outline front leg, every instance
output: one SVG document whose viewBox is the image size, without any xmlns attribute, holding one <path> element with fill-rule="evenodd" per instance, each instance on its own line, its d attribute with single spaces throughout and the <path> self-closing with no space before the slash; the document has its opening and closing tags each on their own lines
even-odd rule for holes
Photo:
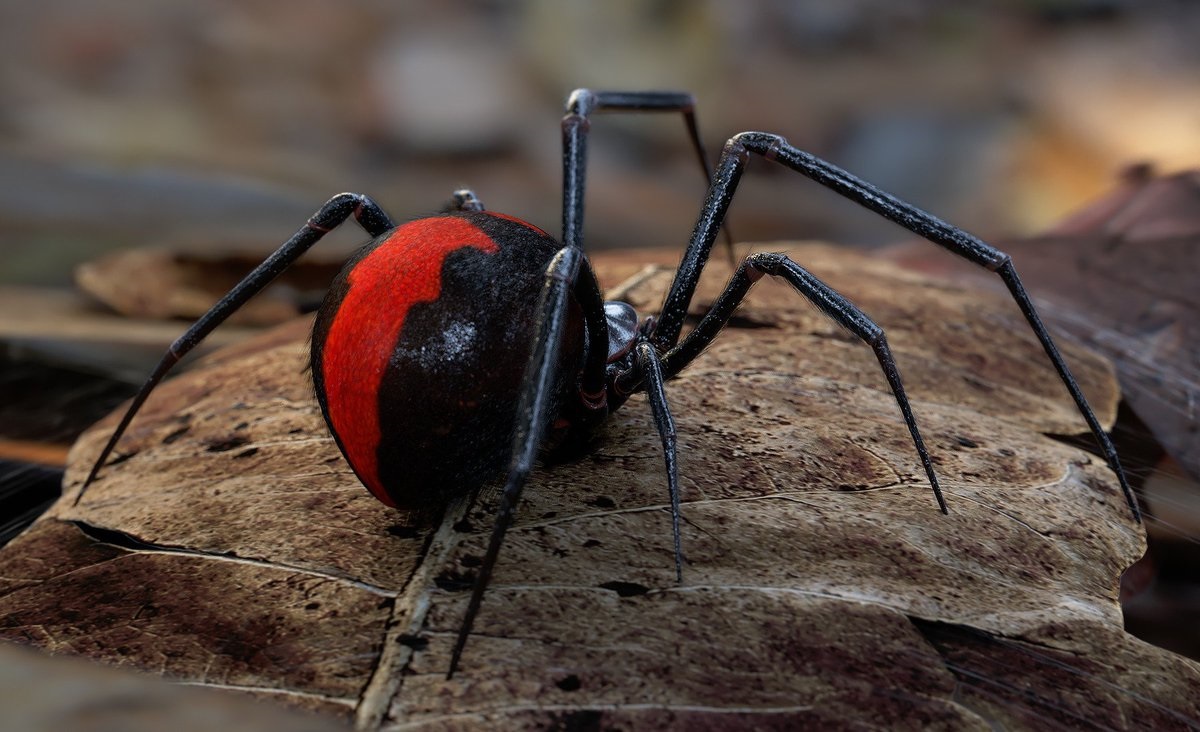
<svg viewBox="0 0 1200 732">
<path fill-rule="evenodd" d="M 707 181 L 711 182 L 710 169 L 699 134 L 694 111 L 695 101 L 693 95 L 676 92 L 618 92 L 577 89 L 568 97 L 562 124 L 563 146 L 563 227 L 562 242 L 566 247 L 582 250 L 587 148 L 587 136 L 590 126 L 589 115 L 599 112 L 672 112 L 682 114 L 689 137 Z M 581 395 L 585 404 L 597 406 L 604 397 L 605 369 L 609 335 L 598 287 L 590 271 L 577 283 L 581 291 L 577 300 L 581 305 L 588 335 L 589 359 L 582 376 Z M 732 239 L 726 230 L 726 239 L 732 264 L 733 250 Z M 590 417 L 595 417 L 601 409 L 590 406 Z"/>
<path fill-rule="evenodd" d="M 673 112 L 682 114 L 689 138 L 707 182 L 712 183 L 712 173 L 700 136 L 695 115 L 695 98 L 689 93 L 652 91 L 636 92 L 595 91 L 587 89 L 576 89 L 568 98 L 564 117 L 562 121 L 564 181 L 563 192 L 563 244 L 582 247 L 587 150 L 586 141 L 590 125 L 589 116 L 596 112 Z M 733 240 L 726 230 L 726 241 L 732 264 Z"/>
<path fill-rule="evenodd" d="M 289 239 L 238 283 L 171 345 L 133 400 L 97 459 L 74 501 L 74 505 L 78 505 L 87 489 L 96 478 L 121 437 L 151 392 L 178 362 L 224 321 L 292 264 L 327 233 L 352 216 L 373 238 L 395 227 L 389 216 L 369 196 L 353 193 L 342 193 L 330 199 Z"/>
<path fill-rule="evenodd" d="M 1135 520 L 1141 522 L 1140 509 L 1114 446 L 1104 430 L 1037 312 L 1008 255 L 983 241 L 815 156 L 792 146 L 782 136 L 761 132 L 744 132 L 730 139 L 726 144 L 703 208 L 670 290 L 666 296 L 652 340 L 661 351 L 671 349 L 678 341 L 689 305 L 721 224 L 732 200 L 749 155 L 754 153 L 791 169 L 965 259 L 996 273 L 1002 279 L 1086 422 L 1109 466 L 1116 475 Z"/>
<path fill-rule="evenodd" d="M 716 338 L 754 283 L 766 274 L 781 278 L 830 317 L 871 347 L 878 360 L 907 425 L 939 507 L 944 514 L 948 512 L 933 466 L 914 416 L 896 364 L 882 329 L 855 305 L 835 290 L 783 254 L 760 252 L 749 255 L 739 267 L 724 290 L 697 326 L 677 345 L 669 350 L 662 358 L 663 369 L 668 377 L 674 376 L 695 359 Z M 642 376 L 637 370 L 630 370 L 617 379 L 616 388 L 622 392 L 630 392 L 640 384 Z"/>
<path fill-rule="evenodd" d="M 454 646 L 446 679 L 453 678 L 494 569 L 502 543 L 512 520 L 523 489 L 540 448 L 546 424 L 551 417 L 551 405 L 556 377 L 556 363 L 568 317 L 570 297 L 582 268 L 589 267 L 580 249 L 567 246 L 560 250 L 547 265 L 530 360 L 523 377 L 517 409 L 510 463 L 488 547 L 479 569 Z"/>
</svg>

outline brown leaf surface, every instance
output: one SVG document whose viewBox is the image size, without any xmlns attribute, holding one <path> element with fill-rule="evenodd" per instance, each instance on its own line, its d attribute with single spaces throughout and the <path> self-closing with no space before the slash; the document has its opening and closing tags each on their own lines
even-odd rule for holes
<svg viewBox="0 0 1200 732">
<path fill-rule="evenodd" d="M 161 732 L 168 729 L 172 732 L 260 732 L 264 730 L 286 730 L 290 732 L 329 732 L 346 729 L 334 720 L 288 710 L 208 689 L 195 689 L 139 674 L 124 673 L 75 659 L 46 657 L 25 648 L 0 643 L 0 721 L 6 730 L 25 732 Z"/>
<path fill-rule="evenodd" d="M 199 318 L 226 292 L 261 261 L 263 257 L 223 253 L 202 254 L 164 249 L 147 248 L 118 251 L 76 267 L 75 284 L 82 290 L 119 313 L 136 318 Z M 248 303 L 229 319 L 234 324 L 275 324 L 296 316 L 301 312 L 300 304 L 306 294 L 323 293 L 343 264 L 309 256 L 288 269 L 258 297 Z"/>
<path fill-rule="evenodd" d="M 33 342 L 45 341 L 75 345 L 84 344 L 94 349 L 96 344 L 109 345 L 116 349 L 154 349 L 156 359 L 181 332 L 186 325 L 180 322 L 135 321 L 96 311 L 85 298 L 74 292 L 6 285 L 0 288 L 0 339 Z M 243 326 L 232 325 L 219 329 L 203 344 L 202 349 L 244 338 L 252 331 Z"/>
<path fill-rule="evenodd" d="M 685 582 L 673 582 L 670 524 L 660 446 L 640 396 L 611 418 L 592 452 L 575 463 L 538 470 L 532 478 L 456 678 L 443 679 L 471 574 L 486 545 L 495 496 L 487 490 L 464 520 L 460 505 L 433 532 L 412 530 L 362 490 L 328 437 L 305 373 L 306 319 L 224 351 L 158 390 L 119 447 L 120 457 L 76 509 L 64 503 L 0 555 L 0 636 L 355 716 L 362 728 L 679 727 L 850 725 L 987 729 L 989 724 L 1183 728 L 1198 725 L 1200 666 L 1124 634 L 1117 596 L 1119 576 L 1143 551 L 1142 537 L 1102 460 L 1041 435 L 1080 433 L 1085 427 L 1012 303 L 833 248 L 788 245 L 796 258 L 852 297 L 887 330 L 947 494 L 951 515 L 938 513 L 897 409 L 872 354 L 780 284 L 763 282 L 716 345 L 667 389 L 678 425 L 684 507 Z M 671 272 L 643 265 L 676 262 L 677 252 L 597 256 L 597 268 L 608 285 L 634 276 L 623 295 L 645 311 L 656 307 Z M 1067 356 L 1102 419 L 1111 421 L 1118 395 L 1106 363 L 1070 347 Z M 112 427 L 112 418 L 80 438 L 67 482 L 75 488 Z M 715 296 L 728 272 L 715 262 L 697 297 L 697 312 Z"/>
</svg>

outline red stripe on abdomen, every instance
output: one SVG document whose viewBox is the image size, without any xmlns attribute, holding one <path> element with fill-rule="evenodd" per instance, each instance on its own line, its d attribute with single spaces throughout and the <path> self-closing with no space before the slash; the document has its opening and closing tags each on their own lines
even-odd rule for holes
<svg viewBox="0 0 1200 732">
<path fill-rule="evenodd" d="M 499 248 L 483 231 L 461 218 L 449 217 L 420 219 L 403 225 L 355 266 L 348 276 L 348 288 L 327 334 L 322 355 L 322 368 L 329 419 L 355 472 L 375 497 L 390 507 L 396 505 L 384 489 L 379 476 L 377 452 L 381 439 L 378 401 L 379 390 L 408 313 L 414 304 L 435 301 L 441 294 L 441 273 L 445 258 L 452 252 L 469 246 L 492 254 Z"/>
</svg>

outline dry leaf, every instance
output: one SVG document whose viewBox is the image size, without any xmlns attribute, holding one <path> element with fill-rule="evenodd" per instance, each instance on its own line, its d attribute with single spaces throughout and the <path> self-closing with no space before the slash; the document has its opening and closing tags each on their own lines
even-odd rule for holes
<svg viewBox="0 0 1200 732">
<path fill-rule="evenodd" d="M 640 396 L 611 418 L 588 456 L 534 472 L 456 678 L 443 678 L 473 571 L 485 547 L 495 496 L 487 490 L 463 522 L 454 512 L 432 531 L 414 531 L 360 487 L 325 430 L 305 372 L 306 320 L 218 353 L 155 393 L 80 508 L 63 503 L 0 554 L 0 637 L 355 717 L 362 728 L 678 727 L 689 728 L 836 726 L 1183 728 L 1200 724 L 1200 666 L 1125 634 L 1117 596 L 1120 573 L 1144 551 L 1143 537 L 1102 460 L 1042 435 L 1082 433 L 1084 424 L 1011 302 L 837 249 L 789 245 L 796 258 L 848 294 L 886 328 L 947 495 L 950 516 L 938 512 L 903 423 L 872 354 L 779 283 L 761 283 L 722 338 L 667 389 L 679 430 L 686 558 L 683 584 L 674 583 L 669 512 L 659 444 Z M 625 295 L 641 307 L 656 307 L 671 272 L 640 269 L 647 260 L 673 264 L 678 254 L 597 256 L 603 280 L 639 277 Z M 1111 422 L 1118 396 L 1108 365 L 1077 348 L 1065 352 L 1103 422 Z M 73 453 L 67 484 L 75 489 L 114 424 L 111 418 L 81 438 Z M 714 261 L 695 308 L 715 298 L 723 279 Z"/>
<path fill-rule="evenodd" d="M 79 266 L 75 272 L 75 282 L 80 289 L 119 313 L 135 318 L 199 318 L 244 276 L 262 261 L 262 256 L 221 254 L 207 255 L 161 249 L 136 249 L 116 252 Z M 253 300 L 231 317 L 232 323 L 260 325 L 280 323 L 299 314 L 305 302 L 318 301 L 341 266 L 341 262 L 333 263 L 309 257 L 292 266 L 264 291 L 263 295 Z"/>
<path fill-rule="evenodd" d="M 0 648 L 0 721 L 5 729 L 26 732 L 113 732 L 160 732 L 168 728 L 174 732 L 252 732 L 266 730 L 287 730 L 291 732 L 329 732 L 345 728 L 334 721 L 313 715 L 300 714 L 211 690 L 168 684 L 157 678 L 117 671 L 73 659 L 44 657 L 29 650 L 3 644 Z"/>
</svg>

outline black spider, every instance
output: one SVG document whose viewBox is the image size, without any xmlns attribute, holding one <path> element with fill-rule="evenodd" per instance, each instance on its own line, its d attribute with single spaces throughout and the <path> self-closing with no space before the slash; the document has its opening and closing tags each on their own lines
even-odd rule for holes
<svg viewBox="0 0 1200 732">
<path fill-rule="evenodd" d="M 688 308 L 748 158 L 753 153 L 788 167 L 1002 277 L 1088 424 L 1139 522 L 1140 512 L 1115 451 L 1041 321 L 1007 254 L 767 132 L 744 132 L 729 139 L 711 176 L 695 124 L 693 97 L 682 93 L 576 91 L 569 96 L 563 121 L 564 191 L 562 243 L 527 222 L 487 211 L 471 191 L 458 191 L 444 213 L 397 226 L 369 197 L 346 192 L 329 200 L 297 233 L 240 282 L 172 345 L 125 413 L 80 490 L 77 504 L 147 396 L 178 360 L 331 229 L 353 216 L 374 239 L 349 260 L 318 312 L 312 340 L 312 371 L 318 399 L 335 440 L 360 479 L 383 503 L 421 512 L 476 489 L 509 464 L 496 520 L 452 653 L 448 677 L 456 670 L 523 487 L 541 448 L 583 443 L 603 419 L 636 392 L 645 392 L 663 445 L 672 511 L 676 578 L 683 578 L 675 431 L 663 384 L 687 366 L 719 333 L 755 281 L 765 274 L 781 278 L 872 348 L 894 394 L 942 512 L 946 506 L 883 331 L 849 301 L 783 254 L 758 252 L 745 257 L 712 307 L 686 336 L 680 337 Z M 628 303 L 605 302 L 581 244 L 588 116 L 600 111 L 659 111 L 681 113 L 711 186 L 694 231 L 658 316 L 641 319 Z"/>
</svg>

